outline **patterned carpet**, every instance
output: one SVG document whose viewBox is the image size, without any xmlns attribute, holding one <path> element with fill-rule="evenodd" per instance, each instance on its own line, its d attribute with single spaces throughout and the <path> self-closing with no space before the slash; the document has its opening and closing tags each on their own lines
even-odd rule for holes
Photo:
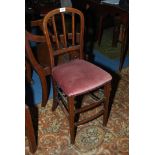
<svg viewBox="0 0 155 155">
<path fill-rule="evenodd" d="M 39 106 L 38 109 L 38 148 L 35 155 L 125 155 L 129 154 L 129 126 L 128 122 L 129 116 L 128 109 L 129 111 L 129 91 L 128 86 L 129 82 L 128 73 L 128 68 L 122 70 L 121 75 L 121 79 L 119 82 L 115 97 L 113 102 L 109 119 L 108 123 L 106 127 L 102 127 L 102 116 L 93 121 L 78 127 L 76 136 L 75 145 L 70 145 L 70 140 L 68 120 L 67 121 L 66 117 L 59 106 L 58 107 L 55 112 L 51 112 L 52 100 L 50 100 L 45 108 Z M 30 155 L 27 138 L 25 140 L 25 154 Z M 91 100 L 87 95 L 84 101 Z M 89 113 L 86 114 L 79 117 L 84 117 L 89 115 Z M 98 109 L 94 111 L 95 113 Z"/>
</svg>

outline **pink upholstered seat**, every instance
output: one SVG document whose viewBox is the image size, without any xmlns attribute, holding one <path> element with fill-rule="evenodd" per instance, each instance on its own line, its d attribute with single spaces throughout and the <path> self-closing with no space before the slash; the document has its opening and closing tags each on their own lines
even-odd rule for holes
<svg viewBox="0 0 155 155">
<path fill-rule="evenodd" d="M 81 59 L 77 59 L 70 62 L 57 66 L 53 68 L 53 77 L 57 82 L 60 87 L 67 96 L 77 95 L 85 93 L 103 85 L 111 80 L 112 78 L 110 74 L 98 67 L 94 65 L 93 64 Z"/>
</svg>

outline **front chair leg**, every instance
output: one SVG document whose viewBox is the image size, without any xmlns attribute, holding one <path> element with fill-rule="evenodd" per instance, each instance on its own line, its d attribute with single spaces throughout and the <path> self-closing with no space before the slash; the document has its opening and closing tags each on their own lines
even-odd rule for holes
<svg viewBox="0 0 155 155">
<path fill-rule="evenodd" d="M 74 111 L 74 97 L 70 96 L 72 97 L 68 97 L 69 112 L 69 118 L 70 132 L 70 138 L 71 144 L 74 144 L 75 138 L 75 132 L 74 117 L 75 117 L 74 114 L 75 116 Z"/>
<path fill-rule="evenodd" d="M 105 98 L 104 109 L 103 122 L 103 126 L 106 126 L 108 121 L 109 113 L 109 100 L 111 89 L 111 82 L 107 83 L 104 87 L 104 92 Z"/>
</svg>

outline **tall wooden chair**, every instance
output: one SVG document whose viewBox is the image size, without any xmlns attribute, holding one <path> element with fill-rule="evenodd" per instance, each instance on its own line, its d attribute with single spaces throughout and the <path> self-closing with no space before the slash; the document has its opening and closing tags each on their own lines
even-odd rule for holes
<svg viewBox="0 0 155 155">
<path fill-rule="evenodd" d="M 53 82 L 54 93 L 53 100 L 53 105 L 52 110 L 54 111 L 59 104 L 62 108 L 66 114 L 69 120 L 71 144 L 74 144 L 76 127 L 89 121 L 93 120 L 102 115 L 103 115 L 103 123 L 104 127 L 107 124 L 109 111 L 108 111 L 110 91 L 111 89 L 111 82 L 112 78 L 110 74 L 98 67 L 91 63 L 84 60 L 83 46 L 84 42 L 84 17 L 81 11 L 73 8 L 65 7 L 67 8 L 59 8 L 51 11 L 44 17 L 43 22 L 43 29 L 46 40 L 48 45 L 50 58 L 51 68 L 51 75 Z M 76 106 L 82 103 L 77 102 L 77 98 L 86 94 L 92 92 L 98 89 L 100 89 L 104 91 L 105 100 L 103 99 L 96 100 L 94 103 L 86 106 Z M 91 109 L 95 108 L 102 105 L 103 106 L 102 110 L 96 114 L 86 119 L 78 121 L 76 116 Z M 67 54 L 65 53 L 69 53 L 69 57 L 71 60 L 62 64 L 57 64 L 55 60 L 55 56 Z M 71 21 L 71 25 L 67 24 Z"/>
</svg>

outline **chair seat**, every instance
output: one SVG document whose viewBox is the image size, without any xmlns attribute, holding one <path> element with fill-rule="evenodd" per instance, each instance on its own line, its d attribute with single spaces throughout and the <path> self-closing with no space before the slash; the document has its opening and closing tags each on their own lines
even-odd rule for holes
<svg viewBox="0 0 155 155">
<path fill-rule="evenodd" d="M 88 92 L 101 86 L 110 81 L 111 81 L 112 78 L 110 74 L 98 67 L 93 64 L 81 59 L 76 59 L 67 63 L 54 67 L 52 71 L 53 77 L 56 81 L 60 87 L 67 96 L 74 96 L 82 94 Z"/>
</svg>

